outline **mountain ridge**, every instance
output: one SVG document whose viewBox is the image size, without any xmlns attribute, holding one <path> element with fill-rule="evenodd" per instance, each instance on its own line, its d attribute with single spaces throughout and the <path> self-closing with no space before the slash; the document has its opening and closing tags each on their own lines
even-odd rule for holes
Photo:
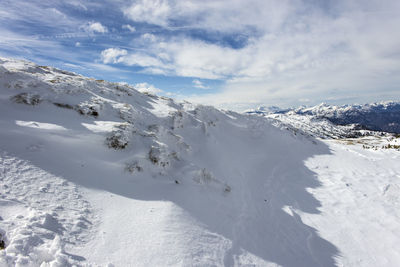
<svg viewBox="0 0 400 267">
<path fill-rule="evenodd" d="M 329 138 L 336 138 L 357 137 L 368 135 L 400 134 L 400 102 L 392 101 L 383 101 L 374 103 L 359 105 L 360 104 L 336 106 L 323 103 L 312 107 L 303 107 L 284 109 L 280 109 L 276 107 L 272 110 L 265 108 L 244 111 L 247 114 L 255 114 L 274 119 L 286 125 L 304 130 L 318 137 Z M 310 129 L 309 125 L 313 125 L 314 129 Z"/>
</svg>

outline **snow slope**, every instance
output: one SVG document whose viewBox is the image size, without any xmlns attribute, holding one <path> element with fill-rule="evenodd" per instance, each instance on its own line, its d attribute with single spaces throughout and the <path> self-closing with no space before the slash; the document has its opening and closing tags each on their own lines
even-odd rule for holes
<svg viewBox="0 0 400 267">
<path fill-rule="evenodd" d="M 315 156 L 306 161 L 306 166 L 316 174 L 322 183 L 322 187 L 309 190 L 322 204 L 319 215 L 299 213 L 306 224 L 318 229 L 320 234 L 340 249 L 340 265 L 345 266 L 398 266 L 400 261 L 400 253 L 398 249 L 400 237 L 400 168 L 399 164 L 400 158 L 400 150 L 379 150 L 363 149 L 362 145 L 345 145 L 339 144 L 335 141 L 328 141 L 332 154 Z"/>
<path fill-rule="evenodd" d="M 396 248 L 400 242 L 398 234 L 400 224 L 397 194 L 400 169 L 395 163 L 399 155 L 397 150 L 366 150 L 357 145 L 352 149 L 342 144 L 322 142 L 307 136 L 275 127 L 265 118 L 229 112 L 141 93 L 128 86 L 89 78 L 33 63 L 1 58 L 0 67 L 0 229 L 6 248 L 0 251 L 0 265 L 11 266 L 226 266 L 377 266 L 381 264 L 396 266 L 400 261 Z M 364 206 L 359 191 L 366 193 Z M 379 214 L 379 220 L 373 220 L 373 213 Z M 369 242 L 378 238 L 383 242 Z M 358 164 L 351 165 L 347 159 Z"/>
</svg>

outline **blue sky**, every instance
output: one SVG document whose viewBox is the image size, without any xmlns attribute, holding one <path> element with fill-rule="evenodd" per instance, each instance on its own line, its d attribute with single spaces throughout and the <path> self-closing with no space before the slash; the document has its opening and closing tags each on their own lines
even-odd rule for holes
<svg viewBox="0 0 400 267">
<path fill-rule="evenodd" d="M 59 1 L 34 1 L 2 0 L 0 6 L 0 55 L 9 57 L 24 58 L 43 65 L 50 65 L 80 73 L 89 76 L 117 82 L 126 82 L 142 89 L 173 97 L 230 109 L 241 110 L 259 105 L 276 105 L 281 107 L 316 104 L 322 102 L 338 104 L 371 102 L 385 100 L 400 100 L 400 1 L 396 0 L 233 0 L 195 1 L 149 0 L 127 1 L 85 1 L 81 0 Z"/>
</svg>

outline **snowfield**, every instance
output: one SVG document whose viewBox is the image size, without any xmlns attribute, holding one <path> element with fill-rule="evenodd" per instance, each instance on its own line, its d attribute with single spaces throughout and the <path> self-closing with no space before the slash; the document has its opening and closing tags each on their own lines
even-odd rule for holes
<svg viewBox="0 0 400 267">
<path fill-rule="evenodd" d="M 391 149 L 372 149 L 357 141 L 317 140 L 307 133 L 273 125 L 269 119 L 220 110 L 142 93 L 126 85 L 91 79 L 72 73 L 24 61 L 0 58 L 0 232 L 5 248 L 0 250 L 0 266 L 400 266 L 400 151 L 394 147 L 399 141 L 373 138 L 364 142 L 391 142 Z"/>
</svg>

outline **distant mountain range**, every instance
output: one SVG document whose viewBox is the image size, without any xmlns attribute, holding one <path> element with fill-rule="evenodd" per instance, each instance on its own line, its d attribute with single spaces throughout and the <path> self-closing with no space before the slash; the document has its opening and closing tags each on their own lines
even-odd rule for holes
<svg viewBox="0 0 400 267">
<path fill-rule="evenodd" d="M 376 135 L 380 132 L 396 134 L 400 134 L 400 102 L 391 101 L 360 105 L 350 105 L 336 106 L 323 103 L 319 105 L 311 107 L 304 107 L 285 109 L 281 109 L 277 107 L 260 107 L 256 109 L 246 111 L 247 114 L 255 114 L 276 120 L 282 124 L 303 130 L 314 135 L 321 137 L 333 138 L 350 137 L 356 137 L 362 135 Z"/>
</svg>

